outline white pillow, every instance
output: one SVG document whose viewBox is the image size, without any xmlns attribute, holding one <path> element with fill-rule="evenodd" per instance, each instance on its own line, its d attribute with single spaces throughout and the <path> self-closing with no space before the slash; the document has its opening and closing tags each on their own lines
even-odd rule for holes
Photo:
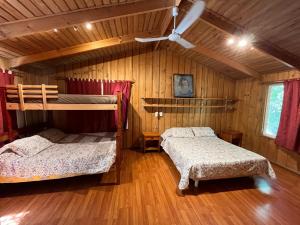
<svg viewBox="0 0 300 225">
<path fill-rule="evenodd" d="M 66 135 L 65 133 L 58 129 L 52 128 L 45 130 L 37 134 L 40 136 L 47 139 L 48 140 L 52 142 L 57 142 L 65 137 Z"/>
<path fill-rule="evenodd" d="M 18 139 L 4 146 L 0 149 L 0 153 L 1 153 L 7 150 L 10 150 L 15 153 L 23 157 L 25 156 L 29 157 L 37 154 L 43 150 L 55 144 L 42 137 L 38 135 L 34 135 L 34 136 Z"/>
<path fill-rule="evenodd" d="M 164 140 L 165 139 L 169 137 L 183 137 L 181 138 L 188 137 L 194 137 L 194 134 L 191 128 L 187 127 L 189 128 L 174 127 L 176 128 L 171 128 L 166 130 L 161 136 Z"/>
<path fill-rule="evenodd" d="M 195 136 L 198 137 L 211 137 L 216 136 L 213 129 L 209 127 L 192 127 L 192 130 Z"/>
</svg>

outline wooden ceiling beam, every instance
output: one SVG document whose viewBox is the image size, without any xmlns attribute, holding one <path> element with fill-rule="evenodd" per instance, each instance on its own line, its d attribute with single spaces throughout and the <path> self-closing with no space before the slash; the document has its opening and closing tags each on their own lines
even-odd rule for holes
<svg viewBox="0 0 300 225">
<path fill-rule="evenodd" d="M 160 27 L 161 32 L 160 33 L 161 36 L 164 36 L 165 35 L 167 30 L 168 30 L 168 28 L 172 22 L 173 20 L 173 12 L 171 7 L 167 12 L 163 22 Z M 182 0 L 176 0 L 175 3 L 177 7 L 179 6 Z M 154 49 L 155 51 L 158 47 L 160 43 L 160 41 L 158 41 L 155 45 Z"/>
<path fill-rule="evenodd" d="M 300 69 L 300 60 L 294 55 L 287 51 L 283 49 L 281 49 L 276 46 L 275 46 L 268 41 L 262 40 L 255 36 L 255 40 L 252 44 L 256 49 L 270 56 L 276 60 L 286 65 Z M 248 32 L 243 28 L 237 25 L 230 22 L 224 17 L 216 13 L 206 9 L 202 15 L 200 19 L 204 22 L 213 27 L 221 31 L 231 35 L 235 35 L 248 34 Z"/>
<path fill-rule="evenodd" d="M 73 46 L 45 52 L 24 56 L 19 57 L 11 59 L 8 62 L 9 68 L 13 68 L 18 67 L 22 65 L 29 64 L 56 58 L 63 57 L 94 50 L 118 45 L 128 43 L 135 42 L 135 36 L 148 37 L 154 35 L 158 35 L 159 33 L 157 30 L 152 32 L 147 32 L 137 33 L 120 37 L 115 37 L 107 39 L 91 42 L 81 44 Z"/>
<path fill-rule="evenodd" d="M 54 28 L 58 29 L 80 24 L 87 22 L 97 22 L 117 18 L 141 14 L 171 8 L 173 5 L 173 0 L 163 0 L 165 1 L 157 0 L 144 0 L 142 1 L 134 2 L 95 8 L 84 9 L 68 12 L 46 16 L 40 17 L 35 17 L 27 19 L 3 23 L 0 24 L 0 40 L 22 36 L 42 32 L 53 30 Z"/>
<path fill-rule="evenodd" d="M 192 50 L 198 53 L 217 61 L 230 67 L 242 73 L 252 77 L 260 79 L 260 74 L 256 71 L 240 63 L 230 59 L 227 57 L 220 54 L 219 53 L 205 47 L 199 45 L 192 49 Z"/>
</svg>

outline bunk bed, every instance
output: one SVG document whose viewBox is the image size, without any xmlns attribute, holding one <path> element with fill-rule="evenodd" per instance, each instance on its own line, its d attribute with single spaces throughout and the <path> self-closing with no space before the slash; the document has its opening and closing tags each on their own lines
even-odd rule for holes
<svg viewBox="0 0 300 225">
<path fill-rule="evenodd" d="M 22 111 L 31 110 L 108 110 L 117 111 L 117 130 L 113 140 L 115 145 L 113 154 L 115 155 L 112 166 L 115 170 L 116 178 L 115 184 L 120 184 L 120 174 L 122 155 L 123 128 L 122 117 L 122 94 L 120 91 L 115 95 L 78 95 L 68 94 L 66 95 L 58 94 L 58 85 L 25 85 L 19 84 L 17 85 L 7 85 L 6 87 L 7 103 L 6 104 L 7 110 L 18 110 Z M 76 176 L 85 175 L 81 172 L 75 173 L 68 171 L 67 173 L 61 174 L 40 175 L 27 177 L 9 175 L 2 176 L 0 173 L 0 183 L 11 183 L 37 181 L 44 180 L 57 179 Z M 110 150 L 105 151 L 110 154 L 112 153 L 111 149 L 111 144 L 104 143 L 97 142 L 99 143 L 91 144 L 79 143 L 78 148 L 82 148 L 81 154 L 85 154 L 84 149 L 91 149 L 91 152 L 95 151 L 95 148 L 106 148 L 107 145 Z M 48 152 L 47 158 L 52 153 L 48 150 L 58 151 L 62 148 L 70 149 L 70 144 L 60 143 L 54 143 L 50 142 L 50 144 L 46 143 L 45 148 Z M 40 137 L 34 137 L 44 145 L 45 141 L 40 139 Z M 71 143 L 73 149 L 76 148 L 78 143 Z M 46 154 L 45 151 L 39 151 L 43 154 Z M 94 172 L 98 174 L 103 172 Z M 94 174 L 90 172 L 86 174 Z"/>
</svg>

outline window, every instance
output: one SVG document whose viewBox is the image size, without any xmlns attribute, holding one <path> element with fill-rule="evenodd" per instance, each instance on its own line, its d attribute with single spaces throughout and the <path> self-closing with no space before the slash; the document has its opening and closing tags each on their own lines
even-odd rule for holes
<svg viewBox="0 0 300 225">
<path fill-rule="evenodd" d="M 274 84 L 269 86 L 265 113 L 264 124 L 263 131 L 263 135 L 273 138 L 275 138 L 276 137 L 280 119 L 282 107 L 283 97 L 284 88 L 282 83 L 278 84 Z"/>
</svg>

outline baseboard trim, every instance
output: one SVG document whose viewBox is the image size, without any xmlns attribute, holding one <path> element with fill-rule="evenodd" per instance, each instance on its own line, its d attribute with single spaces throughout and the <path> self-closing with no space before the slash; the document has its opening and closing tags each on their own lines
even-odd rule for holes
<svg viewBox="0 0 300 225">
<path fill-rule="evenodd" d="M 300 171 L 297 171 L 290 168 L 284 166 L 272 160 L 269 160 L 270 162 L 280 167 L 290 171 L 298 175 L 300 175 Z"/>
</svg>

